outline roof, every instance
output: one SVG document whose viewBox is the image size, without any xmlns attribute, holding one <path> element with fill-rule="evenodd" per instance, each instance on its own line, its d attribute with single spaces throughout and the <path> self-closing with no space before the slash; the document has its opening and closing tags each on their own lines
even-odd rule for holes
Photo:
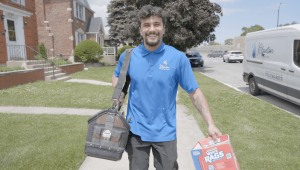
<svg viewBox="0 0 300 170">
<path fill-rule="evenodd" d="M 93 17 L 95 18 L 90 18 L 90 21 L 88 22 L 89 24 L 87 27 L 87 31 L 85 32 L 95 33 L 99 33 L 100 31 L 101 26 L 103 31 L 104 31 L 102 20 L 102 18 L 100 17 Z"/>
<path fill-rule="evenodd" d="M 84 6 L 85 8 L 86 6 L 86 10 L 87 9 L 93 13 L 95 13 L 90 7 L 89 2 L 88 4 L 88 0 L 75 0 L 76 2 L 77 3 L 78 3 Z"/>
</svg>

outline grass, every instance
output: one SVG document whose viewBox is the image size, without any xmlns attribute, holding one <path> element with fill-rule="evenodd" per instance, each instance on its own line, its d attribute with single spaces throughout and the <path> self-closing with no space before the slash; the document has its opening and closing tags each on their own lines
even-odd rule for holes
<svg viewBox="0 0 300 170">
<path fill-rule="evenodd" d="M 29 114 L 25 115 L 21 114 L 4 113 L 0 113 L 0 127 L 1 131 L 0 146 L 0 169 L 5 170 L 17 169 L 20 170 L 43 170 L 64 169 L 77 170 L 86 157 L 84 153 L 84 148 L 87 126 L 87 121 L 90 116 L 58 115 L 37 115 Z"/>
<path fill-rule="evenodd" d="M 70 76 L 75 79 L 89 79 L 101 81 L 106 82 L 112 82 L 111 79 L 113 74 L 116 67 L 115 66 L 113 67 L 88 67 L 88 70 L 86 70 L 72 74 Z"/>
<path fill-rule="evenodd" d="M 102 86 L 83 83 L 77 83 L 57 81 L 36 81 L 38 82 L 21 85 L 6 89 L 0 90 L 0 106 L 28 106 L 51 107 L 78 108 L 104 109 L 108 108 L 112 106 L 112 101 L 110 100 L 113 94 L 113 88 L 110 86 Z"/>
<path fill-rule="evenodd" d="M 12 67 L 0 66 L 0 72 L 5 72 L 14 71 L 21 70 L 25 70 L 25 68 L 19 66 L 15 67 Z"/>
<path fill-rule="evenodd" d="M 269 170 L 295 169 L 299 169 L 300 165 L 300 137 L 299 133 L 300 125 L 300 119 L 285 111 L 271 105 L 271 104 L 230 88 L 213 79 L 207 77 L 197 72 L 194 72 L 197 81 L 209 104 L 212 116 L 215 122 L 216 126 L 220 129 L 223 134 L 229 134 L 241 169 L 250 170 L 258 170 L 262 169 Z M 180 88 L 179 91 L 179 103 L 183 104 L 189 108 L 189 114 L 193 114 L 199 126 L 205 135 L 207 132 L 207 125 L 200 115 L 193 106 L 187 93 Z"/>
</svg>

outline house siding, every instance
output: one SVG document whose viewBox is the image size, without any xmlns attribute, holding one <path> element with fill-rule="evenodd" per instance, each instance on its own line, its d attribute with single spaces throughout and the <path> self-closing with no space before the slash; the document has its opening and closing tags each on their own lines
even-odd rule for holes
<svg viewBox="0 0 300 170">
<path fill-rule="evenodd" d="M 64 58 L 68 58 L 73 55 L 76 44 L 75 31 L 81 27 L 85 34 L 89 16 L 90 17 L 93 17 L 93 13 L 87 9 L 85 9 L 85 21 L 80 20 L 74 16 L 74 11 L 73 0 L 49 0 L 45 1 L 45 6 L 42 0 L 36 0 L 37 12 L 37 18 L 39 41 L 38 39 L 39 44 L 44 43 L 48 51 L 51 55 L 58 55 L 62 54 Z M 50 27 L 50 31 L 46 30 L 46 27 Z M 47 25 L 44 21 L 50 21 Z M 49 33 L 53 33 L 53 36 L 49 36 Z M 66 9 L 70 8 L 73 10 L 69 11 Z M 53 52 L 49 52 L 51 49 L 55 50 Z M 72 22 L 68 21 L 72 18 Z"/>
<path fill-rule="evenodd" d="M 48 50 L 52 49 L 55 51 L 50 52 L 50 56 L 55 54 L 56 55 L 62 54 L 68 58 L 72 53 L 73 48 L 72 31 L 72 23 L 67 20 L 72 19 L 72 14 L 71 16 L 72 11 L 68 11 L 67 9 L 72 7 L 71 1 L 45 1 L 45 9 L 44 7 L 43 0 L 36 0 L 37 8 L 38 8 L 37 12 L 38 18 L 38 24 L 39 44 L 43 42 Z M 50 30 L 46 30 L 46 27 L 50 27 Z M 53 36 L 49 36 L 49 33 L 53 33 Z M 49 23 L 44 23 L 44 21 L 49 21 Z"/>
</svg>

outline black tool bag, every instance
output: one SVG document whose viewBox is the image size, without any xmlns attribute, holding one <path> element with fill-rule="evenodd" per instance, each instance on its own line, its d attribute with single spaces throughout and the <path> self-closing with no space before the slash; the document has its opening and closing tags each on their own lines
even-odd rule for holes
<svg viewBox="0 0 300 170">
<path fill-rule="evenodd" d="M 130 126 L 127 121 L 124 117 L 124 113 L 119 112 L 120 107 L 120 103 L 116 104 L 113 101 L 113 107 L 100 111 L 88 120 L 88 130 L 85 145 L 85 155 L 89 156 L 116 161 L 121 159 L 126 146 L 130 128 Z M 122 91 L 126 92 L 129 84 L 127 81 L 123 89 L 123 85 L 128 68 L 132 49 L 128 49 L 130 50 L 126 50 L 125 56 L 118 81 L 112 98 L 114 100 L 119 99 Z"/>
</svg>

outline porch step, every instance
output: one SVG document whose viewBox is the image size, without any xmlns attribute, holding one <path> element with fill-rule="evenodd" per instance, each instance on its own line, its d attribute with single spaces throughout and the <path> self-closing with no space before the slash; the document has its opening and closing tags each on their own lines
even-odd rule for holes
<svg viewBox="0 0 300 170">
<path fill-rule="evenodd" d="M 49 75 L 45 76 L 45 81 L 56 80 L 63 77 L 67 77 L 66 73 L 59 73 L 55 74 L 53 77 L 53 75 Z"/>
<path fill-rule="evenodd" d="M 73 78 L 69 76 L 65 76 L 57 79 L 54 80 L 57 81 L 66 81 L 71 79 Z"/>
<path fill-rule="evenodd" d="M 45 77 L 46 76 L 53 75 L 53 73 L 54 71 L 54 74 L 62 73 L 60 69 L 56 69 L 53 71 L 52 68 L 50 69 L 45 69 L 44 72 Z"/>
</svg>

